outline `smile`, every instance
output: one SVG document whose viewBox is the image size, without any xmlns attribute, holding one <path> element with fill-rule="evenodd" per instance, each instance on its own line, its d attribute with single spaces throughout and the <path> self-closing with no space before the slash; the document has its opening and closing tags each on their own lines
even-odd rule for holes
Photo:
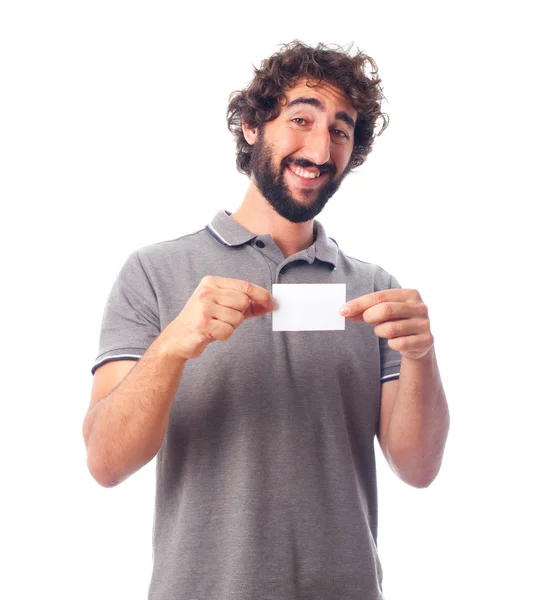
<svg viewBox="0 0 534 600">
<path fill-rule="evenodd" d="M 295 181 L 302 187 L 310 188 L 311 187 L 316 187 L 320 181 L 324 180 L 324 173 L 311 172 L 301 168 L 293 164 L 289 164 L 287 169 L 291 176 L 294 181 Z"/>
</svg>

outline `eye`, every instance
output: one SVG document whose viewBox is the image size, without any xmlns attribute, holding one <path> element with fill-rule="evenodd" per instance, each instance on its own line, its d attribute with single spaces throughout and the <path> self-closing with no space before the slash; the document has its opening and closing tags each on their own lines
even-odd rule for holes
<svg viewBox="0 0 534 600">
<path fill-rule="evenodd" d="M 299 121 L 302 123 L 297 123 L 297 125 L 301 124 L 305 124 L 306 122 L 306 120 L 302 118 L 297 117 L 292 119 L 292 122 L 296 122 Z"/>
<path fill-rule="evenodd" d="M 338 129 L 334 129 L 333 131 L 337 137 L 344 137 L 348 138 L 348 134 L 342 130 Z"/>
</svg>

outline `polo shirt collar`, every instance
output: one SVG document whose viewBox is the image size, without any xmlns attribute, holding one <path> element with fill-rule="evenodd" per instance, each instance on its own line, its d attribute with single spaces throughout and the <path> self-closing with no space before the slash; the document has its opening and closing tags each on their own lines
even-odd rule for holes
<svg viewBox="0 0 534 600">
<path fill-rule="evenodd" d="M 225 210 L 220 210 L 215 215 L 210 224 L 206 225 L 206 229 L 213 235 L 218 242 L 227 246 L 238 246 L 248 242 L 257 237 L 257 234 L 253 234 L 232 218 L 230 213 Z M 321 223 L 314 219 L 314 229 L 315 241 L 308 250 L 308 254 L 312 259 L 316 258 L 331 265 L 336 269 L 339 256 L 339 249 L 337 243 L 331 238 L 327 237 L 325 230 Z"/>
</svg>

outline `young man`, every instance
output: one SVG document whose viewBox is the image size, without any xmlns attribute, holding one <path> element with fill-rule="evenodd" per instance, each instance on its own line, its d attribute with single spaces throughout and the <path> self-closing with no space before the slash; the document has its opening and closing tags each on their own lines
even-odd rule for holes
<svg viewBox="0 0 534 600">
<path fill-rule="evenodd" d="M 158 455 L 153 573 L 149 591 L 150 600 L 177 598 L 204 600 L 327 600 L 382 599 L 382 571 L 377 552 L 377 499 L 374 442 L 375 434 L 390 466 L 402 480 L 415 487 L 427 487 L 439 472 L 449 425 L 449 414 L 435 356 L 427 309 L 416 289 L 401 289 L 396 279 L 380 267 L 346 256 L 315 219 L 350 170 L 361 164 L 373 146 L 375 122 L 381 117 L 379 80 L 365 76 L 366 62 L 377 68 L 368 56 L 293 42 L 264 62 L 247 89 L 234 95 L 228 109 L 228 125 L 237 138 L 237 168 L 251 177 L 251 183 L 241 206 L 232 215 L 222 209 L 205 229 L 181 238 L 142 248 L 130 255 L 114 284 L 105 309 L 91 401 L 83 426 L 90 473 L 103 486 L 115 486 Z M 346 331 L 273 331 L 270 314 L 276 307 L 270 292 L 273 283 L 346 283 Z"/>
</svg>

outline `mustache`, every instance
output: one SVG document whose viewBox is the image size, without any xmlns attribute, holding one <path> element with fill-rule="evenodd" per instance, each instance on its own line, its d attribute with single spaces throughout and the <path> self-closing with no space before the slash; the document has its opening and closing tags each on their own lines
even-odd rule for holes
<svg viewBox="0 0 534 600">
<path fill-rule="evenodd" d="M 331 174 L 335 175 L 336 169 L 333 165 L 325 164 L 321 165 L 317 165 L 306 159 L 285 159 L 281 162 L 283 167 L 293 164 L 302 168 L 308 168 L 312 167 L 318 169 L 321 174 Z"/>
</svg>

